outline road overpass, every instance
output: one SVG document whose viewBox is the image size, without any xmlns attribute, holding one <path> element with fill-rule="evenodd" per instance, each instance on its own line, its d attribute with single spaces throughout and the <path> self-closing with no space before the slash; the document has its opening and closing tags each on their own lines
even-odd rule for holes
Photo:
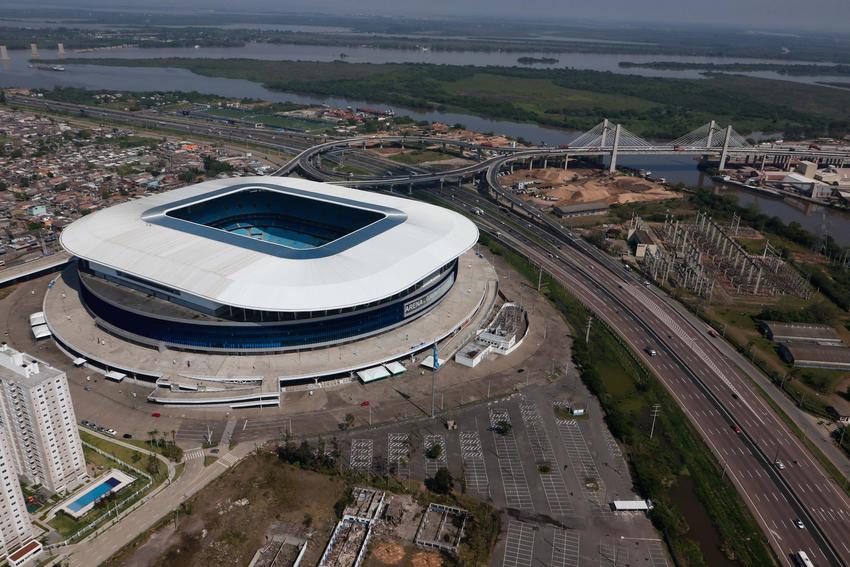
<svg viewBox="0 0 850 567">
<path fill-rule="evenodd" d="M 617 160 L 624 156 L 716 156 L 721 170 L 730 158 L 738 158 L 755 163 L 760 159 L 786 165 L 795 159 L 804 159 L 843 166 L 850 161 L 850 147 L 822 149 L 790 144 L 750 145 L 729 126 L 721 130 L 713 121 L 677 139 L 667 143 L 649 142 L 632 134 L 619 125 L 611 125 L 605 121 L 570 142 L 556 148 L 546 147 L 519 148 L 511 147 L 492 147 L 474 143 L 440 137 L 416 136 L 372 136 L 328 141 L 304 150 L 274 173 L 285 176 L 296 171 L 312 179 L 355 187 L 390 188 L 411 188 L 416 185 L 427 185 L 451 183 L 470 178 L 496 167 L 500 169 L 516 166 L 533 167 L 536 162 L 546 168 L 551 163 L 567 168 L 571 157 L 600 157 L 609 159 L 609 171 L 616 169 Z M 445 171 L 392 176 L 340 176 L 323 170 L 315 164 L 316 158 L 329 151 L 342 149 L 359 150 L 390 144 L 436 146 L 442 147 L 453 146 L 476 153 L 479 161 L 470 165 Z"/>
</svg>

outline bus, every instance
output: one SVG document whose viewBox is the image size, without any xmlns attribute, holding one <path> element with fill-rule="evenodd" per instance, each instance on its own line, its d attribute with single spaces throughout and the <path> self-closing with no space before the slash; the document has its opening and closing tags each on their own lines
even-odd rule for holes
<svg viewBox="0 0 850 567">
<path fill-rule="evenodd" d="M 806 552 L 801 550 L 796 553 L 795 557 L 797 564 L 801 567 L 814 567 L 814 563 L 810 560 Z"/>
</svg>

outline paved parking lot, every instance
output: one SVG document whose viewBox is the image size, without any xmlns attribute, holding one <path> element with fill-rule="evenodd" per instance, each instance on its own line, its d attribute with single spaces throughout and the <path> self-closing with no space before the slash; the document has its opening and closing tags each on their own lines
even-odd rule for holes
<svg viewBox="0 0 850 567">
<path fill-rule="evenodd" d="M 604 483 L 594 460 L 588 448 L 578 422 L 574 420 L 558 420 L 558 426 L 562 440 L 566 447 L 573 465 L 573 469 L 585 495 L 597 511 L 605 515 L 610 515 L 610 508 L 603 498 L 605 491 Z"/>
<path fill-rule="evenodd" d="M 425 458 L 425 474 L 426 478 L 432 478 L 440 468 L 448 468 L 446 443 L 444 435 L 426 435 L 423 440 L 423 446 Z M 428 457 L 428 452 L 437 446 L 441 447 L 438 456 L 434 458 Z"/>
<path fill-rule="evenodd" d="M 472 406 L 445 416 L 457 423 L 457 430 L 448 430 L 443 419 L 429 419 L 340 433 L 337 437 L 345 465 L 358 472 L 393 475 L 402 480 L 423 480 L 445 465 L 455 479 L 463 479 L 463 489 L 503 510 L 503 531 L 492 559 L 493 565 L 538 567 L 619 566 L 667 567 L 666 554 L 648 518 L 640 514 L 614 514 L 607 505 L 612 496 L 633 497 L 631 479 L 615 470 L 622 453 L 614 440 L 605 432 L 600 413 L 580 421 L 558 421 L 553 410 L 553 393 L 541 388 L 482 405 Z M 428 460 L 425 453 L 436 444 L 443 446 L 440 457 Z M 511 424 L 505 435 L 494 430 L 501 422 Z M 600 490 L 584 488 L 584 479 L 593 479 Z M 547 474 L 538 469 L 541 462 L 552 466 Z"/>
<path fill-rule="evenodd" d="M 552 550 L 551 567 L 579 567 L 580 555 L 580 538 L 579 534 L 562 529 L 555 528 L 552 544 Z"/>
<path fill-rule="evenodd" d="M 502 408 L 490 409 L 490 425 L 493 430 L 493 435 L 499 469 L 501 475 L 507 506 L 513 508 L 531 511 L 535 509 L 514 434 L 512 430 L 502 433 L 495 430 L 502 424 L 512 424 L 508 411 Z"/>
<path fill-rule="evenodd" d="M 374 444 L 372 439 L 355 439 L 351 441 L 350 468 L 355 471 L 363 473 L 367 473 L 372 472 L 373 462 L 373 446 Z"/>
<path fill-rule="evenodd" d="M 403 480 L 410 479 L 410 437 L 408 433 L 388 433 L 388 448 L 387 453 L 388 469 L 389 473 L 394 475 Z"/>
<path fill-rule="evenodd" d="M 486 499 L 490 497 L 490 485 L 480 439 L 478 431 L 461 431 L 459 436 L 461 456 L 463 465 L 465 483 L 467 491 Z"/>
<path fill-rule="evenodd" d="M 548 505 L 552 514 L 562 516 L 575 513 L 575 507 L 568 493 L 567 487 L 562 475 L 562 470 L 542 423 L 540 415 L 535 404 L 530 401 L 522 401 L 519 405 L 522 418 L 530 443 L 530 447 L 535 459 Z"/>
<path fill-rule="evenodd" d="M 187 421 L 182 422 L 176 433 L 176 439 L 179 444 L 189 447 L 201 447 L 205 442 L 212 445 L 218 444 L 225 426 L 225 420 L 215 421 Z"/>
<path fill-rule="evenodd" d="M 508 525 L 503 563 L 503 567 L 530 567 L 532 563 L 534 551 L 535 528 L 532 524 L 513 520 L 511 520 Z"/>
</svg>

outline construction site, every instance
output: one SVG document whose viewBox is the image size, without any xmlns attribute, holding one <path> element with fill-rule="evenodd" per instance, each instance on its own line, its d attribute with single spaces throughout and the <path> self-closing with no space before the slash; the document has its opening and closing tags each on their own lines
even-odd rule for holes
<svg viewBox="0 0 850 567">
<path fill-rule="evenodd" d="M 422 518 L 416 536 L 415 543 L 423 547 L 437 549 L 448 553 L 455 554 L 462 538 L 468 512 L 460 508 L 431 503 Z"/>
<path fill-rule="evenodd" d="M 679 286 L 700 297 L 711 300 L 719 293 L 727 297 L 778 297 L 788 295 L 808 300 L 815 291 L 805 277 L 786 261 L 778 249 L 765 240 L 761 253 L 753 253 L 745 249 L 737 240 L 751 235 L 752 229 L 741 227 L 741 219 L 736 214 L 728 225 L 722 225 L 715 221 L 705 212 L 699 211 L 693 220 L 687 222 L 676 219 L 668 213 L 661 226 L 651 227 L 639 217 L 634 217 L 629 225 L 628 239 L 636 258 L 642 263 L 644 272 L 661 286 Z"/>
<path fill-rule="evenodd" d="M 352 493 L 352 504 L 346 507 L 342 518 L 335 528 L 319 563 L 319 567 L 358 567 L 362 562 L 365 555 L 372 531 L 372 526 L 382 515 L 386 496 L 385 492 L 367 488 L 353 488 Z"/>
<path fill-rule="evenodd" d="M 607 172 L 599 169 L 584 166 L 573 169 L 566 169 L 546 167 L 534 169 L 530 166 L 526 169 L 516 169 L 505 174 L 502 179 L 503 184 L 510 187 L 514 193 L 539 206 L 565 207 L 578 204 L 597 203 L 611 205 L 672 199 L 681 197 L 680 193 L 668 189 L 661 183 L 644 177 Z"/>
</svg>

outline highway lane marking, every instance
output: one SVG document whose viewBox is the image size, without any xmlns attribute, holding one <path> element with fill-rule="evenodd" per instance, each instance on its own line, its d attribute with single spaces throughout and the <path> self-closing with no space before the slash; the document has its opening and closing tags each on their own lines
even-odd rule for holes
<svg viewBox="0 0 850 567">
<path fill-rule="evenodd" d="M 576 289 L 581 291 L 587 305 L 596 312 L 599 317 L 616 328 L 625 315 L 610 315 L 606 309 L 607 305 L 601 303 L 595 293 L 591 291 L 583 281 L 571 275 L 564 266 L 555 265 L 556 270 L 551 271 Z M 660 379 L 668 385 L 668 391 L 677 402 L 684 413 L 689 416 L 690 421 L 703 433 L 703 437 L 715 453 L 719 455 L 719 448 L 705 431 L 705 427 L 693 415 L 689 407 L 684 403 L 682 393 L 671 387 L 671 378 L 659 375 Z M 730 470 L 729 475 L 733 483 L 737 485 L 739 493 L 743 495 L 749 502 L 751 510 L 755 513 L 761 524 L 767 528 L 767 523 L 764 517 L 735 473 Z M 630 336 L 623 336 L 624 340 L 636 352 L 640 352 L 641 348 Z M 772 533 L 776 548 L 780 547 L 776 535 Z M 783 557 L 785 564 L 792 565 L 787 557 Z M 521 248 L 528 249 L 520 241 Z M 535 255 L 532 249 L 531 256 Z"/>
</svg>

